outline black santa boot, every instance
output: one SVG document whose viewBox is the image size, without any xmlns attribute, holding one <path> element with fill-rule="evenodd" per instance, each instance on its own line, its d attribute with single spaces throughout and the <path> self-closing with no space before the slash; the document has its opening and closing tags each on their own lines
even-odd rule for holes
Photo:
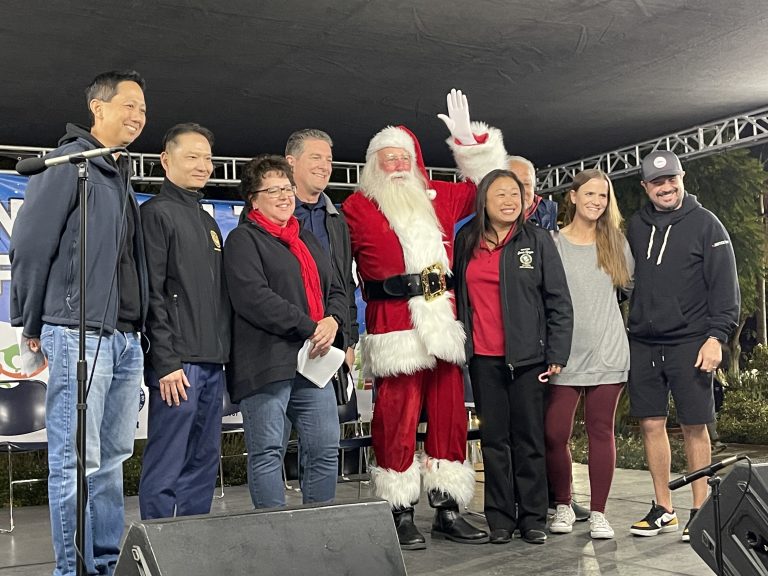
<svg viewBox="0 0 768 576">
<path fill-rule="evenodd" d="M 414 510 L 414 506 L 394 508 L 392 511 L 398 539 L 401 549 L 410 550 L 417 550 L 426 549 L 426 542 L 424 537 L 415 525 L 413 520 Z"/>
<path fill-rule="evenodd" d="M 440 490 L 431 490 L 428 494 L 430 506 L 436 509 L 435 516 L 433 521 L 431 534 L 433 539 L 440 538 L 467 544 L 483 544 L 489 541 L 488 533 L 476 528 L 466 521 L 461 515 L 455 499 L 448 494 Z"/>
</svg>

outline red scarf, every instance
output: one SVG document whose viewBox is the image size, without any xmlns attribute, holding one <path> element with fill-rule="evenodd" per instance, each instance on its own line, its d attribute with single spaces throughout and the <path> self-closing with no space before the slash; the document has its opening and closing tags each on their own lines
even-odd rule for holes
<svg viewBox="0 0 768 576">
<path fill-rule="evenodd" d="M 258 224 L 274 237 L 286 245 L 298 261 L 309 308 L 309 315 L 313 321 L 317 322 L 324 317 L 324 309 L 319 274 L 316 263 L 306 245 L 299 237 L 300 226 L 298 220 L 292 215 L 286 225 L 282 227 L 270 221 L 259 210 L 253 209 L 248 214 L 248 219 Z"/>
</svg>

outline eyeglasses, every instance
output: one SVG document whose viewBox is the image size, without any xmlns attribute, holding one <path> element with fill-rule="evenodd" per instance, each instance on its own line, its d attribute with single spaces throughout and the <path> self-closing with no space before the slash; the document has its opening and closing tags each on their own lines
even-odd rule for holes
<svg viewBox="0 0 768 576">
<path fill-rule="evenodd" d="M 411 156 L 407 154 L 401 155 L 391 154 L 387 154 L 384 158 L 383 162 L 387 165 L 395 165 L 400 162 L 410 164 L 411 160 Z"/>
<path fill-rule="evenodd" d="M 258 190 L 253 191 L 254 194 L 261 193 L 266 193 L 269 199 L 273 199 L 278 198 L 284 195 L 289 196 L 295 196 L 296 190 L 296 186 L 294 185 L 280 187 L 276 186 Z"/>
</svg>

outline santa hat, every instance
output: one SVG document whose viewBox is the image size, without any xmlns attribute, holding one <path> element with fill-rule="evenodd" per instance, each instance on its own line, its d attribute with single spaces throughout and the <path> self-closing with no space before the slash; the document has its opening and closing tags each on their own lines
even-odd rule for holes
<svg viewBox="0 0 768 576">
<path fill-rule="evenodd" d="M 412 157 L 416 157 L 416 147 L 418 144 L 413 134 L 402 126 L 387 126 L 373 137 L 370 142 L 366 154 L 366 160 L 383 148 L 392 147 L 405 149 Z"/>
<path fill-rule="evenodd" d="M 375 135 L 370 142 L 366 154 L 366 160 L 370 161 L 371 157 L 378 151 L 388 147 L 401 148 L 405 150 L 415 159 L 416 165 L 427 183 L 429 183 L 430 179 L 426 169 L 418 139 L 409 129 L 401 125 L 399 126 L 388 126 Z M 434 193 L 430 189 L 430 197 L 434 197 Z"/>
</svg>

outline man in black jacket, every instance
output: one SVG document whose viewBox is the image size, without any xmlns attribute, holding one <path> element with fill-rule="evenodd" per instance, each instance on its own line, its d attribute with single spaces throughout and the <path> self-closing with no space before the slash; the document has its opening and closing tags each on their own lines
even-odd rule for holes
<svg viewBox="0 0 768 576">
<path fill-rule="evenodd" d="M 355 297 L 355 284 L 352 272 L 352 259 L 348 226 L 344 217 L 336 208 L 330 198 L 324 191 L 329 182 L 332 169 L 332 140 L 328 134 L 318 129 L 304 129 L 292 133 L 287 141 L 285 155 L 293 170 L 293 174 L 296 185 L 296 205 L 294 213 L 304 227 L 313 233 L 331 259 L 334 271 L 340 284 L 346 289 L 348 304 L 348 317 L 344 319 L 343 346 L 347 353 L 346 361 L 350 369 L 354 363 L 354 348 L 359 338 Z"/>
<path fill-rule="evenodd" d="M 631 533 L 642 537 L 679 530 L 668 487 L 671 457 L 666 428 L 669 393 L 674 398 L 678 421 L 682 428 L 689 472 L 707 466 L 711 461 L 710 443 L 706 427 L 715 417 L 712 381 L 714 372 L 722 360 L 722 346 L 738 323 L 740 299 L 734 252 L 727 232 L 716 216 L 701 206 L 695 196 L 686 193 L 683 184 L 684 172 L 676 155 L 668 151 L 655 151 L 642 160 L 642 185 L 651 200 L 630 219 L 627 238 L 635 260 L 635 285 L 630 304 L 629 323 L 631 369 L 628 389 L 632 415 L 639 418 L 656 499 L 646 517 L 632 525 Z M 706 478 L 692 482 L 693 500 L 691 518 L 707 496 Z M 687 524 L 682 535 L 683 542 L 689 540 Z"/>
<path fill-rule="evenodd" d="M 146 318 L 147 278 L 138 207 L 130 183 L 130 162 L 126 154 L 93 158 L 89 163 L 85 317 L 87 328 L 85 336 L 89 382 L 86 417 L 86 452 L 82 460 L 88 483 L 85 549 L 80 551 L 86 573 L 112 573 L 117 560 L 124 523 L 122 463 L 132 455 L 138 411 L 143 359 L 139 334 Z M 69 163 L 49 169 L 31 178 L 13 230 L 10 253 L 12 275 L 11 296 L 11 325 L 23 327 L 24 345 L 32 352 L 47 356 L 49 373 L 46 404 L 49 473 L 48 490 L 56 576 L 75 575 L 79 554 L 75 548 L 77 455 L 75 450 L 77 393 L 78 323 L 81 306 L 79 263 L 80 214 L 77 167 Z M 100 148 L 128 146 L 140 135 L 146 122 L 145 82 L 136 71 L 112 71 L 98 75 L 85 91 L 91 128 L 68 123 L 67 132 L 49 158 Z"/>
<path fill-rule="evenodd" d="M 145 519 L 209 513 L 219 464 L 222 402 L 224 383 L 223 364 L 228 361 L 230 338 L 230 310 L 222 268 L 222 236 L 216 220 L 201 207 L 202 191 L 212 173 L 212 133 L 197 123 L 175 125 L 165 135 L 161 160 L 166 176 L 159 194 L 142 205 L 141 210 L 149 273 L 150 301 L 147 323 L 148 348 L 146 362 L 145 380 L 149 388 L 148 440 L 144 453 L 139 495 L 141 517 Z"/>
</svg>

